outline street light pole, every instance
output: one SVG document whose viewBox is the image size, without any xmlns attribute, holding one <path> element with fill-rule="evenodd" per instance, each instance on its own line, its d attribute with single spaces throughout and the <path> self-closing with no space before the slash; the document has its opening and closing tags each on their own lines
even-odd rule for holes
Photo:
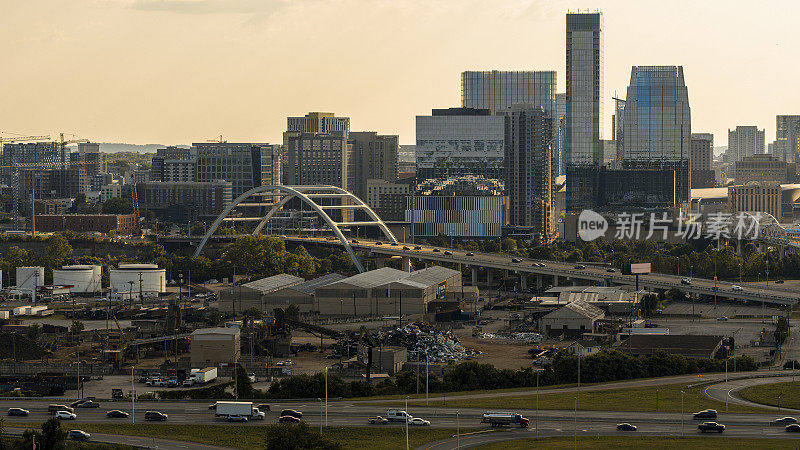
<svg viewBox="0 0 800 450">
<path fill-rule="evenodd" d="M 684 434 L 684 413 L 683 415 L 684 407 L 684 391 L 682 390 L 680 391 L 681 395 L 681 436 L 685 435 Z"/>
<path fill-rule="evenodd" d="M 578 400 L 576 396 L 574 399 L 575 408 L 574 411 L 574 448 L 577 449 L 577 402 Z"/>
<path fill-rule="evenodd" d="M 323 408 L 324 410 L 323 404 L 323 400 L 322 398 L 318 398 L 318 399 L 320 402 L 320 417 L 319 421 L 320 433 L 321 435 L 323 431 Z"/>
<path fill-rule="evenodd" d="M 459 412 L 457 409 L 456 414 L 457 434 L 457 449 L 460 449 L 460 427 L 459 416 Z"/>
<path fill-rule="evenodd" d="M 406 444 L 406 450 L 409 450 L 409 432 L 408 423 L 409 419 L 408 408 L 408 402 L 409 396 L 405 396 L 405 413 L 404 418 L 405 422 Z"/>
<path fill-rule="evenodd" d="M 536 372 L 536 437 L 539 438 L 539 378 L 540 372 L 538 369 Z"/>
<path fill-rule="evenodd" d="M 326 365 L 325 372 L 325 425 L 327 428 L 328 424 L 328 368 Z"/>
</svg>

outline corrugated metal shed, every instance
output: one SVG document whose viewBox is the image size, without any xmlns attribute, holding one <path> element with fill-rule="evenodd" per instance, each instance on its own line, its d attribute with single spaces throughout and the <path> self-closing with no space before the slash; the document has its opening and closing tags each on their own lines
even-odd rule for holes
<svg viewBox="0 0 800 450">
<path fill-rule="evenodd" d="M 264 278 L 244 284 L 242 286 L 259 291 L 263 294 L 268 294 L 281 289 L 298 285 L 305 282 L 303 278 L 287 274 L 280 274 Z"/>
</svg>

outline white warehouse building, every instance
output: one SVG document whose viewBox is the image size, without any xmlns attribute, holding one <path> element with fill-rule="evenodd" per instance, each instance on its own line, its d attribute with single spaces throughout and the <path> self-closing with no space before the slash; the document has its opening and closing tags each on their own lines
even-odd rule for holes
<svg viewBox="0 0 800 450">
<path fill-rule="evenodd" d="M 166 292 L 166 270 L 158 268 L 156 264 L 120 264 L 118 268 L 109 270 L 111 291 L 120 295 L 124 298 L 128 296 L 135 298 L 139 298 L 139 292 L 144 296 L 156 296 L 160 293 Z"/>
<path fill-rule="evenodd" d="M 53 269 L 53 285 L 60 286 L 70 286 L 70 293 L 95 293 L 101 290 L 101 266 L 97 265 L 68 265 L 58 269 Z"/>
<path fill-rule="evenodd" d="M 16 267 L 16 288 L 23 291 L 32 291 L 37 287 L 45 285 L 44 267 L 38 266 L 33 266 L 31 267 Z"/>
</svg>

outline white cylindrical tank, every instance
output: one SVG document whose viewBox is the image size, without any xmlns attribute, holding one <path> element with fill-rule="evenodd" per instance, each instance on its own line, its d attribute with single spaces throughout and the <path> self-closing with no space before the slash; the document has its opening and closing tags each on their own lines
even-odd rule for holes
<svg viewBox="0 0 800 450">
<path fill-rule="evenodd" d="M 44 268 L 40 266 L 33 266 L 31 267 L 16 267 L 16 288 L 22 290 L 33 291 L 36 287 L 45 285 Z"/>
<path fill-rule="evenodd" d="M 94 293 L 100 291 L 101 285 L 101 267 L 98 265 L 68 265 L 61 268 L 53 270 L 53 285 L 71 285 L 70 292 L 77 293 Z"/>
<path fill-rule="evenodd" d="M 156 264 L 120 264 L 119 268 L 109 270 L 111 290 L 119 293 L 124 296 L 130 293 L 134 298 L 138 298 L 140 290 L 144 296 L 153 296 L 166 291 L 166 270 L 158 268 Z"/>
</svg>

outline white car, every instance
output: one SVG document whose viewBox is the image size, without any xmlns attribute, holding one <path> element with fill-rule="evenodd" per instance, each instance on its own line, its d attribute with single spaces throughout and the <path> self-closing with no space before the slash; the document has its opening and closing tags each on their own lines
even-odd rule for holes
<svg viewBox="0 0 800 450">
<path fill-rule="evenodd" d="M 743 288 L 740 286 L 736 285 L 732 285 L 731 288 L 734 291 L 743 291 Z"/>
<path fill-rule="evenodd" d="M 408 425 L 411 426 L 430 426 L 430 422 L 426 420 L 417 417 L 413 417 L 408 420 Z"/>
<path fill-rule="evenodd" d="M 55 415 L 56 418 L 62 420 L 75 420 L 77 416 L 75 413 L 73 413 L 66 411 L 57 411 Z"/>
</svg>

